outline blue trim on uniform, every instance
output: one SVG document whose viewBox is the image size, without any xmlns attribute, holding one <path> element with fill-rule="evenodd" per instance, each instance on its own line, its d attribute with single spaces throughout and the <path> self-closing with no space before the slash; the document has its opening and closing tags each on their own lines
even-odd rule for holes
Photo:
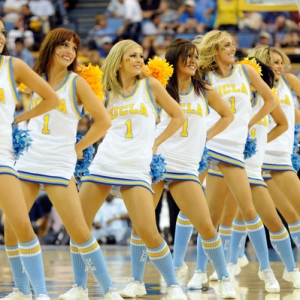
<svg viewBox="0 0 300 300">
<path fill-rule="evenodd" d="M 64 80 L 61 85 L 60 85 L 56 88 L 54 89 L 56 92 L 62 88 L 63 88 L 63 87 L 67 82 L 72 72 L 70 71 L 69 71 L 66 76 Z"/>
<path fill-rule="evenodd" d="M 209 169 L 208 172 L 209 175 L 215 176 L 219 177 L 224 178 L 224 177 L 221 171 L 216 170 L 212 169 Z"/>
<path fill-rule="evenodd" d="M 90 175 L 82 177 L 80 182 L 91 182 L 101 184 L 116 186 L 139 186 L 144 187 L 154 194 L 154 192 L 151 187 L 151 185 L 146 182 L 142 180 L 136 180 L 121 178 L 117 178 L 105 176 L 94 174 L 90 174 Z"/>
<path fill-rule="evenodd" d="M 76 80 L 78 77 L 78 75 L 76 75 L 71 79 L 70 90 L 72 107 L 73 107 L 75 113 L 79 119 L 85 116 L 85 112 L 83 107 L 80 111 L 80 107 L 78 106 L 76 92 Z"/>
<path fill-rule="evenodd" d="M 216 152 L 212 150 L 208 149 L 208 153 L 211 157 L 212 160 L 215 160 L 219 162 L 222 162 L 236 166 L 244 169 L 245 168 L 245 164 L 244 162 L 226 155 Z"/>
<path fill-rule="evenodd" d="M 254 178 L 248 177 L 249 184 L 251 185 L 258 186 L 262 186 L 266 188 L 267 188 L 267 186 L 265 182 L 261 179 Z"/>
<path fill-rule="evenodd" d="M 16 104 L 21 102 L 20 96 L 17 89 L 15 82 L 13 70 L 13 66 L 12 65 L 13 59 L 12 57 L 8 57 L 9 62 L 9 72 L 11 88 L 14 98 Z"/>
<path fill-rule="evenodd" d="M 289 89 L 290 90 L 292 90 L 290 85 L 287 79 L 284 75 L 283 73 L 281 76 L 281 77 L 283 81 L 287 86 Z"/>
<path fill-rule="evenodd" d="M 159 109 L 153 97 L 149 84 L 149 78 L 148 76 L 145 80 L 146 90 L 149 97 L 149 99 L 151 103 L 155 110 L 157 118 L 160 114 L 161 109 Z"/>
<path fill-rule="evenodd" d="M 263 171 L 291 171 L 296 172 L 294 168 L 292 167 L 294 166 L 282 164 L 271 164 L 263 163 L 262 168 Z"/>
<path fill-rule="evenodd" d="M 181 173 L 168 172 L 164 173 L 164 175 L 165 178 L 164 181 L 175 181 L 173 180 L 180 181 L 192 181 L 196 182 L 200 184 L 199 178 L 193 174 L 185 173 Z"/>
<path fill-rule="evenodd" d="M 19 179 L 25 181 L 37 183 L 42 184 L 56 185 L 63 186 L 68 186 L 70 181 L 71 180 L 66 178 L 55 176 L 50 176 L 42 174 L 33 173 L 21 171 L 18 171 L 19 175 Z"/>
<path fill-rule="evenodd" d="M 245 67 L 245 65 L 241 64 L 240 65 L 242 68 L 242 70 L 249 84 L 251 83 L 251 81 L 249 77 L 248 73 Z"/>
<path fill-rule="evenodd" d="M 14 176 L 18 179 L 19 179 L 18 172 L 14 169 L 8 166 L 0 165 L 0 175 L 10 175 Z"/>
</svg>

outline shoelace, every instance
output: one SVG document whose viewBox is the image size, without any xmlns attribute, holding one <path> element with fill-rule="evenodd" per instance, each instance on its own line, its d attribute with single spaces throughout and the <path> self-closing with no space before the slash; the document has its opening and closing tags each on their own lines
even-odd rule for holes
<svg viewBox="0 0 300 300">
<path fill-rule="evenodd" d="M 276 284 L 276 280 L 274 275 L 273 272 L 272 272 L 268 270 L 268 271 L 265 272 L 265 274 L 267 278 L 268 281 L 272 284 Z"/>
</svg>

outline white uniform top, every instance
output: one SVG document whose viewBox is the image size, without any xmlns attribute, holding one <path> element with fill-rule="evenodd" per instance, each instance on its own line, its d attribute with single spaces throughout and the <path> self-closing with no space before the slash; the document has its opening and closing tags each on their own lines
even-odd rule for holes
<svg viewBox="0 0 300 300">
<path fill-rule="evenodd" d="M 187 119 L 184 125 L 173 135 L 159 146 L 158 151 L 166 161 L 166 166 L 167 172 L 182 173 L 188 173 L 198 176 L 199 163 L 201 159 L 206 141 L 206 117 L 208 114 L 208 109 L 207 100 L 202 96 L 198 96 L 195 94 L 193 84 L 186 93 L 180 93 L 180 105 L 183 109 Z M 156 136 L 159 136 L 166 128 L 169 124 L 171 119 L 169 115 L 162 109 L 161 118 L 161 122 L 157 125 Z"/>
<path fill-rule="evenodd" d="M 233 65 L 233 69 L 228 76 L 223 76 L 219 75 L 214 72 L 210 72 L 208 75 L 208 81 L 213 87 L 217 89 L 220 95 L 228 104 L 234 114 L 234 120 L 227 128 L 212 139 L 207 142 L 207 148 L 214 151 L 239 160 L 243 162 L 245 158 L 243 154 L 248 132 L 248 125 L 252 114 L 251 101 L 251 93 L 249 80 L 246 69 L 243 65 L 239 64 L 240 65 Z M 217 122 L 221 117 L 212 109 L 207 119 L 207 128 L 209 128 Z"/>
<path fill-rule="evenodd" d="M 292 154 L 293 152 L 294 135 L 295 117 L 295 105 L 293 99 L 292 93 L 288 83 L 285 77 L 281 76 L 276 85 L 275 88 L 279 99 L 278 100 L 282 109 L 284 112 L 288 121 L 288 130 L 274 140 L 267 144 L 266 149 L 266 153 L 273 153 L 278 152 L 288 154 Z M 275 127 L 276 125 L 272 117 L 269 126 L 269 131 Z"/>
<path fill-rule="evenodd" d="M 269 120 L 271 118 L 268 114 L 260 121 L 253 126 L 252 126 L 250 130 L 250 134 L 253 139 L 256 138 L 256 153 L 249 158 L 245 160 L 246 166 L 251 164 L 252 165 L 257 165 L 261 170 L 261 167 L 263 163 L 265 151 L 265 148 L 267 144 L 267 139 Z M 264 100 L 263 99 L 260 95 L 256 93 L 256 94 L 253 106 L 253 116 L 262 108 L 264 104 Z"/>
<path fill-rule="evenodd" d="M 12 139 L 12 124 L 14 120 L 14 115 L 16 103 L 20 102 L 19 101 L 15 84 L 12 66 L 12 58 L 7 56 L 0 55 L 0 167 L 7 166 L 13 168 L 15 161 Z M 0 169 L 0 174 L 4 172 Z"/>
<path fill-rule="evenodd" d="M 55 90 L 61 100 L 60 104 L 57 108 L 47 112 L 30 120 L 28 126 L 32 140 L 32 144 L 28 151 L 21 156 L 16 165 L 17 169 L 23 173 L 33 173 L 36 175 L 41 175 L 57 177 L 61 177 L 65 179 L 70 180 L 74 172 L 77 159 L 75 148 L 77 128 L 79 119 L 84 115 L 84 111 L 82 107 L 78 107 L 76 100 L 76 88 L 75 83 L 78 75 L 69 71 L 63 83 Z M 34 93 L 31 100 L 31 109 L 39 104 L 42 100 L 40 96 Z M 24 179 L 21 174 L 19 178 Z M 35 181 L 33 176 L 31 180 Z M 51 182 L 43 182 L 46 183 L 53 183 Z"/>
<path fill-rule="evenodd" d="M 97 153 L 89 169 L 91 176 L 94 175 L 109 177 L 107 184 L 124 185 L 119 182 L 125 179 L 129 181 L 134 180 L 145 182 L 151 186 L 150 167 L 152 159 L 152 149 L 155 139 L 155 131 L 157 115 L 157 109 L 154 103 L 148 82 L 148 78 L 142 80 L 138 80 L 132 93 L 126 96 L 120 93 L 114 100 L 110 92 L 107 101 L 107 109 L 110 115 L 112 121 L 112 125 L 107 132 L 103 141 L 98 148 Z M 81 179 L 85 182 L 88 177 Z"/>
</svg>

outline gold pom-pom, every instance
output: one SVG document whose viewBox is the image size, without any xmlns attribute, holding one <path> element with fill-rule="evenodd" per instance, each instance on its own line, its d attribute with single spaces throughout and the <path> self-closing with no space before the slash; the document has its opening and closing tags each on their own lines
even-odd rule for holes
<svg viewBox="0 0 300 300">
<path fill-rule="evenodd" d="M 27 87 L 25 84 L 21 83 L 20 84 L 18 88 L 20 92 L 26 92 L 24 91 L 28 88 Z"/>
<path fill-rule="evenodd" d="M 78 67 L 76 72 L 88 82 L 94 92 L 101 101 L 103 101 L 105 96 L 103 89 L 102 79 L 103 75 L 103 71 L 98 67 L 100 66 L 94 66 L 90 64 L 87 66 L 81 65 Z"/>
<path fill-rule="evenodd" d="M 144 66 L 144 70 L 143 70 L 146 75 L 151 76 L 155 78 L 160 81 L 160 83 L 164 86 L 166 86 L 169 79 L 172 75 L 174 70 L 173 71 L 173 66 L 169 64 L 166 60 L 156 56 L 153 59 L 149 58 L 147 65 Z"/>
<path fill-rule="evenodd" d="M 255 58 L 250 59 L 248 58 L 244 58 L 244 59 L 235 63 L 236 64 L 248 64 L 252 66 L 261 77 L 262 75 L 262 71 L 261 67 L 258 63 Z"/>
</svg>

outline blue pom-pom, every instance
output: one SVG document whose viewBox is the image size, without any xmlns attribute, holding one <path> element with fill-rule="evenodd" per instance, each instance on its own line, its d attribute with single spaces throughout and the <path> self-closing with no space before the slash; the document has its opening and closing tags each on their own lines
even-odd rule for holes
<svg viewBox="0 0 300 300">
<path fill-rule="evenodd" d="M 154 154 L 153 153 L 152 161 L 150 166 L 151 170 L 150 169 L 150 174 L 152 177 L 152 181 L 153 183 L 157 183 L 165 178 L 164 175 L 164 174 L 166 171 L 165 165 L 166 166 L 165 160 L 159 153 L 158 155 Z"/>
<path fill-rule="evenodd" d="M 208 153 L 209 150 L 208 150 L 206 146 L 204 148 L 203 154 L 201 160 L 199 164 L 199 166 L 198 170 L 199 174 L 201 174 L 208 168 L 210 161 L 210 157 L 211 157 Z"/>
<path fill-rule="evenodd" d="M 24 150 L 28 151 L 29 146 L 30 147 L 32 140 L 30 137 L 29 132 L 29 130 L 25 130 L 19 129 L 17 126 L 13 126 L 12 135 L 13 145 L 15 158 L 18 159 L 22 155 Z"/>
<path fill-rule="evenodd" d="M 75 166 L 74 176 L 76 177 L 80 177 L 84 176 L 89 175 L 89 171 L 88 168 L 90 165 L 93 159 L 95 150 L 93 146 L 92 145 L 87 148 L 83 150 L 83 158 L 81 159 L 77 159 L 76 168 Z M 80 141 L 83 137 L 81 135 L 77 135 L 76 139 L 76 143 Z"/>
<path fill-rule="evenodd" d="M 294 143 L 293 148 L 294 152 L 296 151 L 299 146 L 299 140 L 300 128 L 300 124 L 295 124 L 294 131 Z"/>
<path fill-rule="evenodd" d="M 300 155 L 296 153 L 293 153 L 291 158 L 293 167 L 294 168 L 297 173 L 300 167 Z"/>
<path fill-rule="evenodd" d="M 256 152 L 256 145 L 257 139 L 255 138 L 251 138 L 250 134 L 248 134 L 245 146 L 244 153 L 244 159 L 247 159 L 253 156 Z"/>
</svg>

